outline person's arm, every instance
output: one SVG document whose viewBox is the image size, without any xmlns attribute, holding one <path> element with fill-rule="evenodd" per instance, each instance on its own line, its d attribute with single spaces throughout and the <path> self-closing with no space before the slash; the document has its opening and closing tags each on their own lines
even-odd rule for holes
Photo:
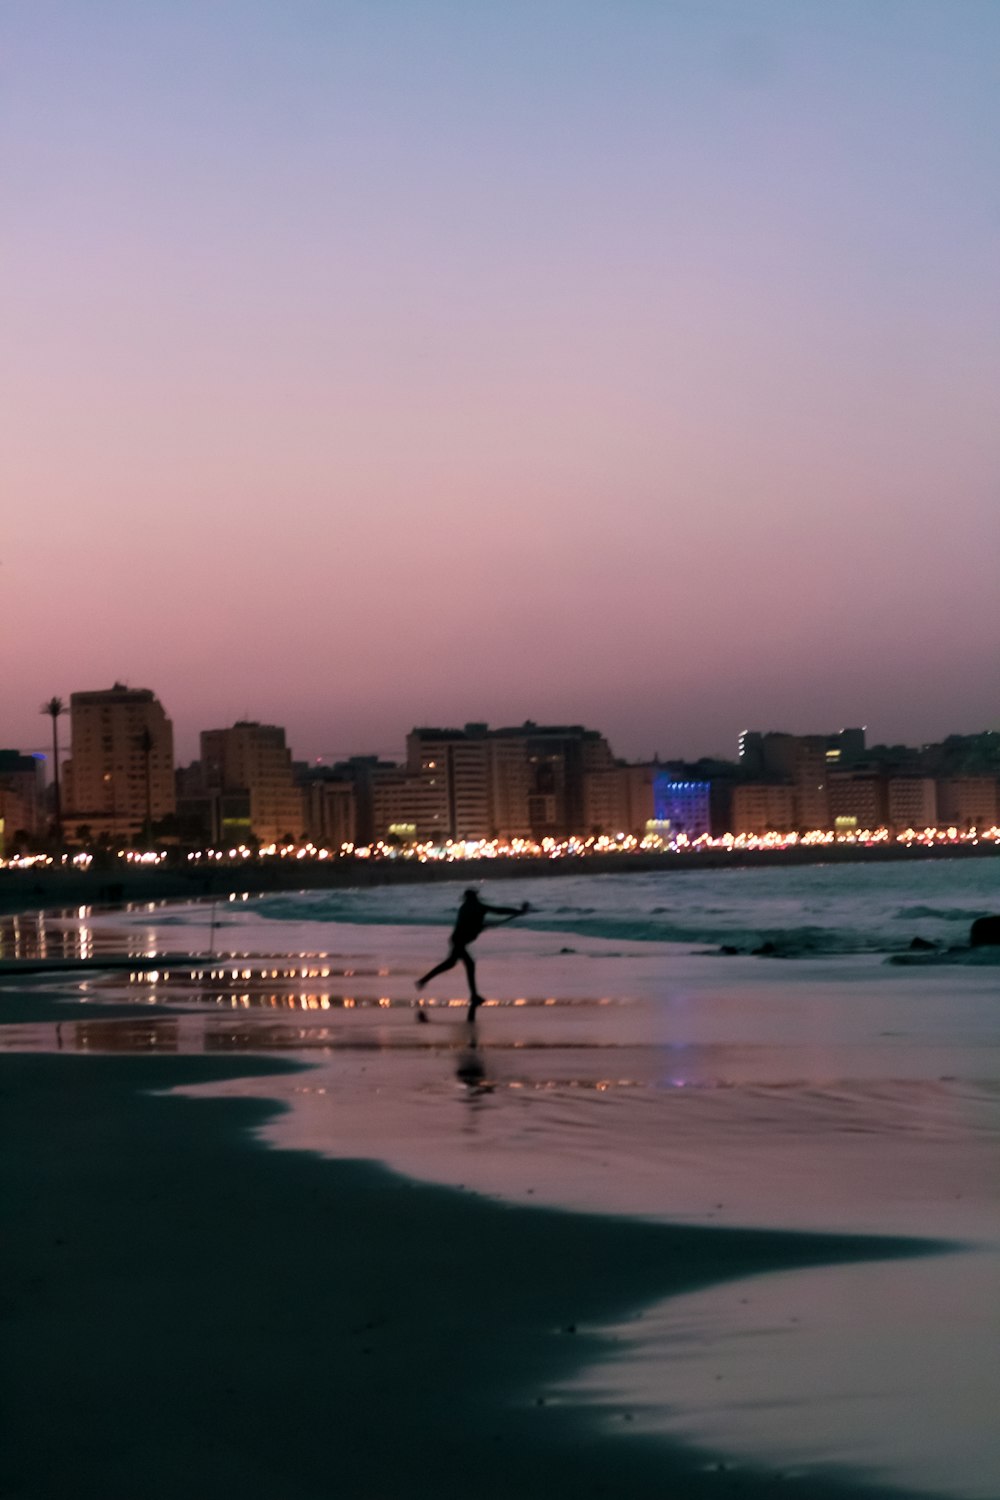
<svg viewBox="0 0 1000 1500">
<path fill-rule="evenodd" d="M 494 906 L 482 903 L 484 910 L 492 914 L 502 915 L 508 920 L 522 915 L 530 910 L 529 903 L 525 902 L 519 907 L 510 907 Z"/>
</svg>

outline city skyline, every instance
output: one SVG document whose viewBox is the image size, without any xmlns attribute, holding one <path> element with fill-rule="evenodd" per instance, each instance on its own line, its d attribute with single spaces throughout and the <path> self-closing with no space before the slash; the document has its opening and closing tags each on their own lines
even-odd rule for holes
<svg viewBox="0 0 1000 1500">
<path fill-rule="evenodd" d="M 5 742 L 44 750 L 43 699 L 122 681 L 153 688 L 177 726 L 178 760 L 194 758 L 199 729 L 247 718 L 284 725 L 301 758 L 397 750 L 410 723 L 596 722 L 625 758 L 732 755 L 739 729 L 771 725 L 799 733 L 866 722 L 878 741 L 914 743 L 996 727 L 997 365 L 996 184 L 1000 179 L 1000 9 L 986 0 L 671 4 L 523 3 L 474 13 L 454 4 L 200 4 L 14 0 L 4 11 L 5 125 L 0 184 L 9 208 L 3 285 L 6 521 L 0 553 Z"/>
<path fill-rule="evenodd" d="M 629 840 L 629 849 L 670 839 L 741 838 L 916 837 L 916 831 L 950 840 L 996 834 L 1000 734 L 993 732 L 920 747 L 868 746 L 861 725 L 810 737 L 760 730 L 740 734 L 738 761 L 630 763 L 619 759 L 600 730 L 584 725 L 521 724 L 517 726 L 414 727 L 407 735 L 405 761 L 360 754 L 327 766 L 295 759 L 283 727 L 250 722 L 202 730 L 200 759 L 186 766 L 175 766 L 173 725 L 151 688 L 110 687 L 70 695 L 68 758 L 59 757 L 60 778 L 43 797 L 39 759 L 10 749 L 0 751 L 0 858 L 9 839 L 17 855 L 50 837 L 88 847 L 124 839 L 147 849 L 156 836 L 188 849 L 300 846 L 296 854 L 372 848 L 386 839 L 393 849 L 500 841 L 515 849 L 527 842 L 538 852 L 570 840 Z M 55 696 L 45 706 L 55 737 L 65 704 Z"/>
<path fill-rule="evenodd" d="M 407 726 L 395 725 L 395 739 L 376 746 L 370 743 L 344 744 L 319 753 L 308 752 L 296 742 L 293 730 L 273 715 L 240 716 L 224 721 L 218 714 L 208 723 L 178 729 L 177 720 L 155 687 L 147 683 L 128 683 L 118 680 L 98 688 L 74 689 L 65 695 L 54 695 L 61 704 L 60 765 L 71 757 L 70 712 L 72 699 L 104 698 L 109 692 L 119 692 L 126 697 L 150 696 L 169 722 L 172 738 L 172 763 L 180 768 L 199 761 L 205 735 L 240 727 L 280 729 L 297 764 L 318 764 L 372 756 L 400 762 L 407 760 L 407 744 L 413 733 L 439 731 L 450 733 L 480 728 L 492 731 L 569 725 L 593 731 L 606 739 L 617 761 L 635 764 L 654 762 L 694 764 L 699 760 L 741 761 L 746 734 L 821 738 L 861 729 L 869 748 L 902 747 L 918 749 L 940 743 L 949 738 L 975 737 L 995 732 L 982 724 L 969 728 L 946 727 L 939 736 L 924 735 L 907 740 L 878 733 L 878 726 L 858 723 L 835 724 L 829 716 L 796 728 L 785 722 L 767 724 L 760 716 L 732 731 L 730 745 L 718 751 L 697 751 L 681 742 L 670 753 L 656 749 L 638 755 L 620 744 L 614 733 L 591 712 L 571 720 L 549 715 L 516 714 L 507 721 L 465 716 L 446 722 L 429 715 L 418 716 Z M 36 743 L 17 742 L 9 736 L 1 748 L 35 755 L 49 764 L 52 758 L 52 734 L 43 731 Z M 51 697 L 35 710 L 39 718 L 51 717 Z M 684 737 L 675 730 L 676 740 Z"/>
</svg>

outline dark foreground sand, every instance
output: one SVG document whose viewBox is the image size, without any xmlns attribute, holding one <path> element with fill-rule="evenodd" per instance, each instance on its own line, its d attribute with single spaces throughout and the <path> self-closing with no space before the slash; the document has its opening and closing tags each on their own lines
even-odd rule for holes
<svg viewBox="0 0 1000 1500">
<path fill-rule="evenodd" d="M 265 1101 L 177 1097 L 160 1092 L 176 1085 L 278 1071 L 291 1065 L 269 1058 L 34 1055 L 0 1053 L 0 1340 L 0 1493 L 4 1500 L 158 1500 L 223 1494 L 253 1500 L 391 1500 L 396 1497 L 679 1497 L 805 1495 L 814 1500 L 885 1493 L 838 1477 L 755 1471 L 630 1430 L 629 1413 L 576 1406 L 549 1394 L 610 1347 L 595 1330 L 675 1293 L 759 1271 L 924 1254 L 941 1247 L 925 1242 L 664 1225 L 501 1204 L 459 1191 L 413 1183 L 375 1165 L 268 1149 L 251 1134 L 276 1108 Z M 0 1024 L 74 1013 L 78 1008 L 0 985 Z"/>
</svg>

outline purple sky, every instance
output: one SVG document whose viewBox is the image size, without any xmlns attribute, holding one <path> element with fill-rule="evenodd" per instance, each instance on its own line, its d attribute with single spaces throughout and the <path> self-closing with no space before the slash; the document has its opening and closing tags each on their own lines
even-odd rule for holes
<svg viewBox="0 0 1000 1500">
<path fill-rule="evenodd" d="M 248 716 L 286 725 L 296 756 L 398 749 L 413 722 L 581 720 L 604 730 L 621 755 L 732 753 L 742 727 L 818 731 L 866 722 L 874 739 L 922 741 L 999 725 L 1000 401 L 1000 6 L 993 0 L 662 0 L 510 0 L 492 6 L 437 0 L 6 0 L 0 8 L 0 399 L 2 666 L 0 746 L 44 746 L 43 698 L 123 682 L 155 689 L 174 721 L 181 760 L 197 753 L 197 731 Z"/>
</svg>

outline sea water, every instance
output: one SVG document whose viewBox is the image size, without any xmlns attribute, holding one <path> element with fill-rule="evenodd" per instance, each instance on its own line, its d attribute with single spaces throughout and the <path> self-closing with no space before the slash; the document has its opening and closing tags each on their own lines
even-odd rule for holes
<svg viewBox="0 0 1000 1500">
<path fill-rule="evenodd" d="M 693 854 L 690 869 L 594 876 L 581 874 L 480 883 L 489 901 L 508 905 L 530 900 L 535 910 L 521 924 L 528 928 L 601 937 L 750 947 L 769 941 L 804 952 L 893 951 L 906 947 L 914 936 L 947 945 L 967 943 L 969 925 L 976 916 L 1000 909 L 1000 856 L 951 860 L 921 858 L 919 851 L 910 859 L 893 862 L 700 870 Z M 392 886 L 265 897 L 256 902 L 255 915 L 277 922 L 316 921 L 407 924 L 450 922 L 456 902 L 455 888 L 445 884 Z"/>
</svg>

